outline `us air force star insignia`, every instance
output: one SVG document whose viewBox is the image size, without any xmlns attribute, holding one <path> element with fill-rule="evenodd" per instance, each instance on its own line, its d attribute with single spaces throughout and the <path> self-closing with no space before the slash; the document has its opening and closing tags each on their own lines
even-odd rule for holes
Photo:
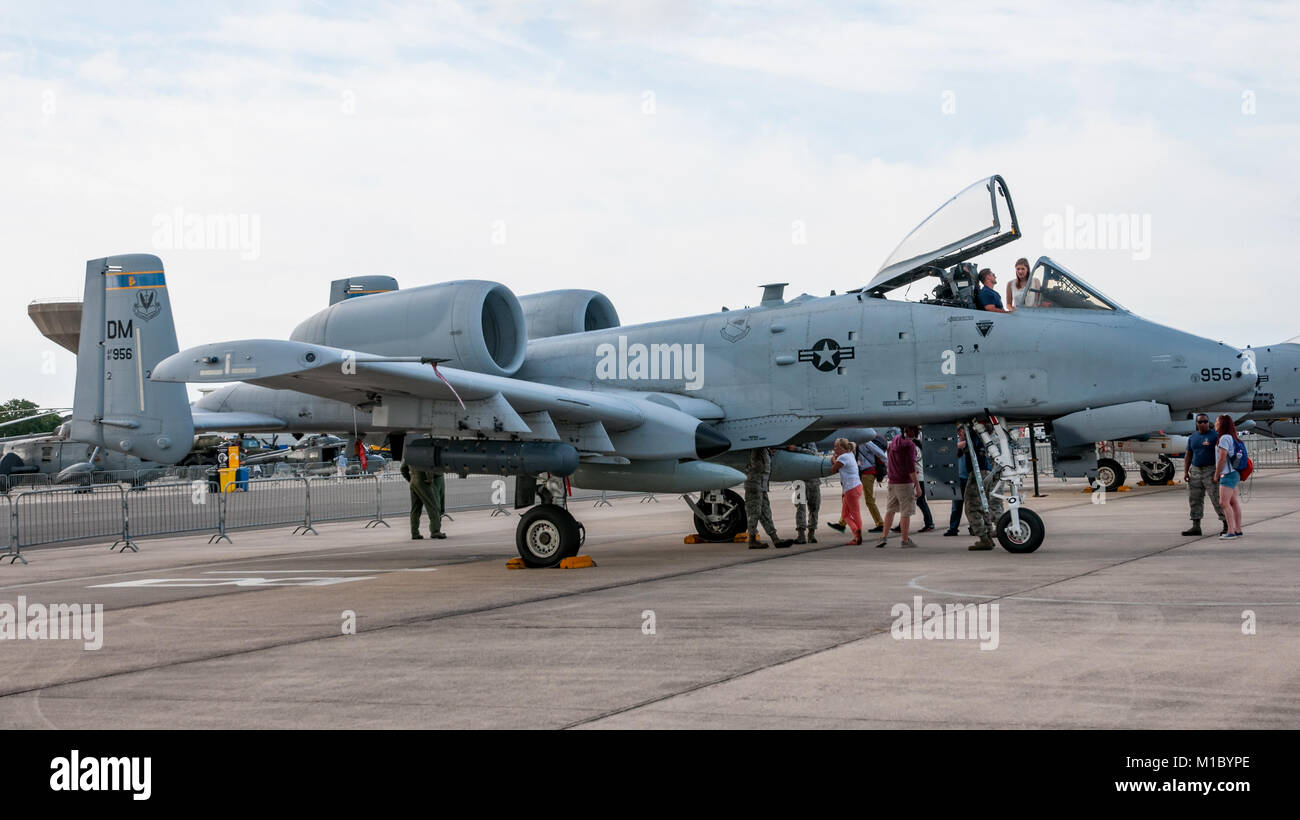
<svg viewBox="0 0 1300 820">
<path fill-rule="evenodd" d="M 158 302 L 156 293 L 149 290 L 141 290 L 137 291 L 135 303 L 132 307 L 133 313 L 139 318 L 144 321 L 148 321 L 155 317 L 161 310 L 161 306 Z"/>
<path fill-rule="evenodd" d="M 803 362 L 811 362 L 819 371 L 828 372 L 837 368 L 843 360 L 855 358 L 855 351 L 853 346 L 841 347 L 835 340 L 827 338 L 818 340 L 811 348 L 798 350 L 798 361 Z"/>
<path fill-rule="evenodd" d="M 986 337 L 995 323 L 992 321 L 985 320 L 983 321 L 978 321 L 976 325 L 979 332 L 982 337 Z"/>
</svg>

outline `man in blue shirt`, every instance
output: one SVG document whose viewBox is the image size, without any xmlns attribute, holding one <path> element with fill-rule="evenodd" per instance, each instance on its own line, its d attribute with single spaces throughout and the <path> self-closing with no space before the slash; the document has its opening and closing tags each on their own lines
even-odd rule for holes
<svg viewBox="0 0 1300 820">
<path fill-rule="evenodd" d="M 1226 520 L 1220 504 L 1214 473 L 1216 462 L 1218 434 L 1210 424 L 1207 414 L 1197 414 L 1196 419 L 1197 432 L 1190 436 L 1185 457 L 1184 480 L 1188 485 L 1191 527 L 1181 533 L 1185 536 L 1202 536 L 1200 521 L 1203 515 L 1204 495 L 1209 495 L 1215 511 L 1223 524 L 1222 532 L 1227 532 Z"/>
<path fill-rule="evenodd" d="M 958 427 L 957 461 L 958 465 L 958 476 L 959 484 L 963 489 L 963 494 L 969 477 L 967 465 L 969 460 L 965 452 L 966 444 L 966 433 L 964 427 Z M 944 532 L 944 536 L 950 537 L 959 535 L 959 528 L 964 506 L 964 495 L 955 499 L 951 503 L 951 509 L 948 529 Z M 981 459 L 981 465 L 985 464 L 985 460 Z"/>
<path fill-rule="evenodd" d="M 1004 310 L 1002 298 L 996 290 L 997 278 L 995 273 L 989 268 L 985 268 L 980 273 L 979 278 L 981 286 L 977 296 L 977 304 L 981 310 L 1000 313 L 1008 313 Z"/>
</svg>

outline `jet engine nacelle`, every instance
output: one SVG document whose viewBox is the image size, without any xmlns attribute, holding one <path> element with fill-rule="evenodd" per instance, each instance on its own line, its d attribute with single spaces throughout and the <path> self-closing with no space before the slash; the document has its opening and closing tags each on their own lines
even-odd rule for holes
<svg viewBox="0 0 1300 820">
<path fill-rule="evenodd" d="M 526 323 L 519 301 L 506 286 L 494 282 L 470 280 L 423 286 L 341 301 L 311 316 L 292 331 L 291 340 L 389 356 L 416 356 L 445 359 L 449 367 L 507 377 L 514 375 L 524 360 L 527 341 Z"/>
<path fill-rule="evenodd" d="M 524 313 L 528 339 L 535 339 L 618 327 L 620 323 L 616 310 L 609 299 L 597 291 L 572 289 L 551 291 L 522 296 L 519 300 Z"/>
</svg>

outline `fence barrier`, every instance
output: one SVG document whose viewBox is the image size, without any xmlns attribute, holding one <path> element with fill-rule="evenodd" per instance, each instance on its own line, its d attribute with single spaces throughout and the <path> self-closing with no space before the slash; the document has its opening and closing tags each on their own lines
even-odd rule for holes
<svg viewBox="0 0 1300 820">
<path fill-rule="evenodd" d="M 125 491 L 117 484 L 34 489 L 11 497 L 14 549 L 20 552 L 23 547 L 88 540 L 114 538 L 112 549 L 122 544 L 122 549 L 137 550 L 127 530 L 127 504 Z"/>
<path fill-rule="evenodd" d="M 13 514 L 13 501 L 5 494 L 5 510 L 6 548 L 4 552 L 0 554 L 0 561 L 8 557 L 10 565 L 17 561 L 27 564 L 26 560 L 21 554 L 15 542 L 16 532 L 16 524 Z"/>
</svg>

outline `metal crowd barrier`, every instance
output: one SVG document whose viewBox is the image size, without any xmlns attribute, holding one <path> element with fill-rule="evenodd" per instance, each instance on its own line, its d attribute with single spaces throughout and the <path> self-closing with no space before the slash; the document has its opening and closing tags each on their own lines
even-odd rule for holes
<svg viewBox="0 0 1300 820">
<path fill-rule="evenodd" d="M 312 531 L 310 513 L 310 490 L 307 479 L 298 477 L 249 479 L 247 489 L 228 493 L 214 493 L 220 506 L 219 530 L 209 541 L 230 540 L 226 532 L 235 529 L 294 524 L 294 533 Z"/>
<path fill-rule="evenodd" d="M 0 554 L 0 561 L 8 557 L 10 564 L 20 561 L 26 565 L 27 561 L 22 556 L 15 542 L 15 524 L 12 500 L 4 494 L 5 506 L 4 516 L 5 514 L 6 546 L 5 551 Z"/>
<path fill-rule="evenodd" d="M 1246 434 L 1241 438 L 1256 469 L 1300 467 L 1300 439 L 1282 439 Z M 1127 470 L 1138 470 L 1138 458 L 1128 451 L 1113 451 L 1107 447 L 1104 456 L 1114 458 Z M 1176 476 L 1181 480 L 1183 456 L 1171 457 L 1176 467 Z"/>
<path fill-rule="evenodd" d="M 111 548 L 122 545 L 122 549 L 137 550 L 127 530 L 127 495 L 121 486 L 113 484 L 39 489 L 25 492 L 11 498 L 14 548 L 18 552 L 24 547 L 85 540 L 115 538 Z"/>
<path fill-rule="evenodd" d="M 320 522 L 369 517 L 366 527 L 389 524 L 383 520 L 379 485 L 381 480 L 373 475 L 359 473 L 342 477 L 309 477 L 304 480 L 307 486 L 306 503 L 308 528 L 314 522 Z"/>
<path fill-rule="evenodd" d="M 27 488 L 39 488 L 51 486 L 51 475 L 42 473 L 21 473 L 0 476 L 0 493 L 8 494 L 12 490 L 19 490 Z"/>
<path fill-rule="evenodd" d="M 408 482 L 399 474 L 391 474 L 385 473 L 378 478 L 378 492 L 379 516 L 400 517 L 409 513 L 410 507 L 410 496 Z"/>
<path fill-rule="evenodd" d="M 1258 468 L 1300 467 L 1300 439 L 1278 439 L 1259 436 L 1242 437 L 1252 462 Z"/>
<path fill-rule="evenodd" d="M 132 538 L 149 537 L 220 529 L 221 504 L 218 494 L 211 493 L 207 480 L 165 482 L 150 484 L 145 492 L 128 493 L 126 506 L 127 532 Z"/>
</svg>

